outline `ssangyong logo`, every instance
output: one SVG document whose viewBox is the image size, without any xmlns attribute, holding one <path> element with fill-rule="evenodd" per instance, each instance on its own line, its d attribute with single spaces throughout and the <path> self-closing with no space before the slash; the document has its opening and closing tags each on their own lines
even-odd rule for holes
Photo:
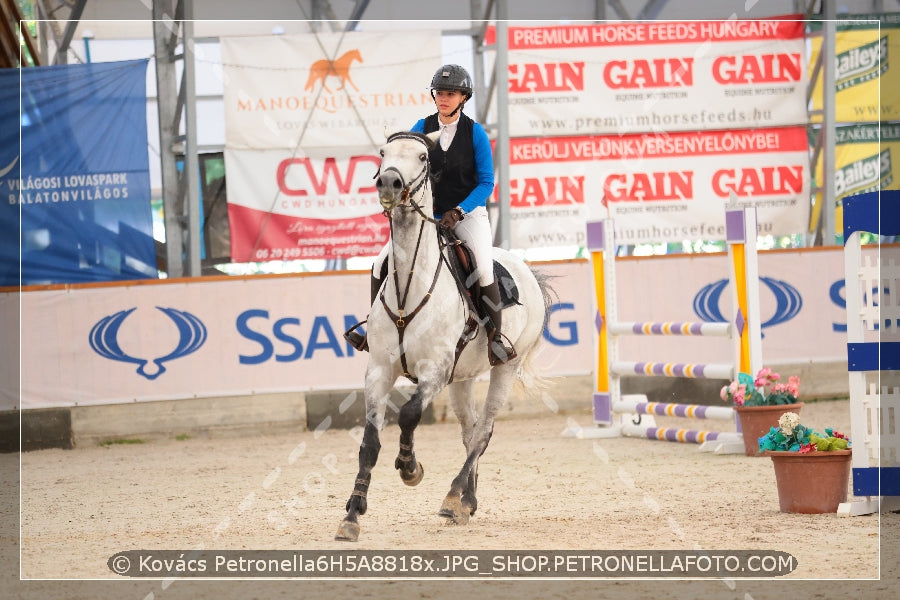
<svg viewBox="0 0 900 600">
<path fill-rule="evenodd" d="M 121 348 L 118 340 L 119 330 L 125 319 L 135 311 L 137 307 L 121 311 L 104 317 L 93 326 L 89 335 L 89 342 L 92 349 L 101 356 L 109 359 L 138 365 L 136 372 L 149 380 L 154 380 L 166 371 L 164 363 L 183 357 L 194 352 L 203 345 L 207 337 L 207 329 L 200 319 L 188 312 L 156 306 L 161 311 L 173 321 L 177 328 L 179 337 L 176 347 L 166 355 L 151 360 L 126 354 Z M 146 369 L 151 362 L 156 368 Z"/>
<path fill-rule="evenodd" d="M 802 307 L 802 297 L 798 290 L 786 282 L 766 277 L 760 277 L 760 281 L 772 292 L 776 301 L 775 314 L 761 323 L 761 329 L 786 322 L 795 317 Z M 723 316 L 720 308 L 722 304 L 721 295 L 729 284 L 728 279 L 722 279 L 705 286 L 695 295 L 693 303 L 694 312 L 703 320 L 709 322 L 727 322 L 730 321 Z"/>
</svg>

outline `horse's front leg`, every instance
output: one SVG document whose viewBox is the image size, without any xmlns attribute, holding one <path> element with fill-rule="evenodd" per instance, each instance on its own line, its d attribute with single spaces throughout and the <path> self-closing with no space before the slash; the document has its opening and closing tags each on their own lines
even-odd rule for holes
<svg viewBox="0 0 900 600">
<path fill-rule="evenodd" d="M 335 539 L 339 541 L 358 541 L 360 529 L 357 517 L 367 511 L 367 493 L 371 478 L 371 473 L 377 461 L 381 446 L 379 438 L 379 433 L 383 423 L 385 410 L 391 387 L 391 382 L 385 383 L 388 378 L 378 381 L 367 372 L 366 381 L 366 422 L 359 452 L 359 469 L 351 495 L 346 504 L 347 513 L 340 525 Z"/>
<path fill-rule="evenodd" d="M 438 383 L 433 379 L 426 379 L 420 378 L 418 386 L 412 396 L 400 409 L 398 419 L 398 424 L 400 428 L 399 451 L 395 463 L 395 468 L 399 470 L 400 476 L 406 485 L 414 486 L 421 482 L 424 476 L 424 468 L 416 459 L 414 449 L 414 432 L 420 421 L 423 411 L 442 388 L 444 383 Z"/>
</svg>

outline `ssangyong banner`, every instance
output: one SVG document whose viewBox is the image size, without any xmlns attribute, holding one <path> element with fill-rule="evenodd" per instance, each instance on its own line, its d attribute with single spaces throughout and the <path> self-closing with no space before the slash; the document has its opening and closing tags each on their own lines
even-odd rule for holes
<svg viewBox="0 0 900 600">
<path fill-rule="evenodd" d="M 509 119 L 511 136 L 558 135 L 749 128 L 805 124 L 807 120 L 806 96 L 807 74 L 803 19 L 799 15 L 760 20 L 743 20 L 615 23 L 509 28 Z"/>
<path fill-rule="evenodd" d="M 316 259 L 334 259 L 377 254 L 389 239 L 389 224 L 378 201 L 373 179 L 381 160 L 374 153 L 316 158 L 295 155 L 288 150 L 231 150 L 226 148 L 225 157 L 228 175 L 228 208 L 232 260 L 236 262 L 259 262 L 271 260 Z"/>
<path fill-rule="evenodd" d="M 724 207 L 734 192 L 740 205 L 757 207 L 760 235 L 786 235 L 804 232 L 808 221 L 809 167 L 807 135 L 804 126 L 754 130 L 682 132 L 612 136 L 562 136 L 546 138 L 515 138 L 510 140 L 510 161 L 511 247 L 519 248 L 584 245 L 586 221 L 606 218 L 615 207 L 616 241 L 622 244 L 678 242 L 688 239 L 725 240 Z"/>
<path fill-rule="evenodd" d="M 332 155 L 335 148 L 363 148 L 370 151 L 384 140 L 384 130 L 407 129 L 433 108 L 428 85 L 441 55 L 441 35 L 439 30 L 425 31 L 362 33 L 304 34 L 273 36 L 228 37 L 221 39 L 226 135 L 226 146 L 235 149 L 301 149 L 308 154 L 319 148 L 320 156 Z"/>
<path fill-rule="evenodd" d="M 11 335 L 0 338 L 0 356 L 15 358 L 0 361 L 0 409 L 127 403 L 152 400 L 222 397 L 316 390 L 362 390 L 369 353 L 357 352 L 342 339 L 342 332 L 368 314 L 368 274 L 364 272 L 287 276 L 159 281 L 140 285 L 73 286 L 0 295 L 0 317 L 20 315 L 23 334 L 19 348 Z M 822 249 L 761 252 L 759 257 L 762 346 L 766 364 L 837 362 L 846 361 L 847 317 L 842 248 L 831 247 Z M 732 318 L 727 257 L 723 253 L 617 259 L 617 299 L 621 321 L 724 321 Z M 588 261 L 540 263 L 557 293 L 534 365 L 540 374 L 550 377 L 591 374 L 595 369 L 596 313 L 593 274 Z M 728 340 L 690 336 L 634 336 L 620 341 L 623 359 L 650 361 L 728 362 L 732 347 Z M 21 363 L 21 390 L 14 383 Z M 586 393 L 583 406 L 590 406 L 590 393 Z M 552 386 L 549 395 L 560 393 Z"/>
</svg>

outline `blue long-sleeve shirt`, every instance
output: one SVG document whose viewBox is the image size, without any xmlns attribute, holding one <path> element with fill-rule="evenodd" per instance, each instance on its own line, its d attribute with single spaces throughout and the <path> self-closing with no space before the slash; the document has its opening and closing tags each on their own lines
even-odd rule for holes
<svg viewBox="0 0 900 600">
<path fill-rule="evenodd" d="M 472 132 L 476 174 L 477 178 L 476 186 L 458 206 L 463 212 L 467 213 L 480 206 L 484 207 L 494 188 L 494 168 L 490 141 L 482 125 L 474 121 Z M 411 131 L 424 134 L 425 119 L 421 119 L 414 124 Z"/>
</svg>

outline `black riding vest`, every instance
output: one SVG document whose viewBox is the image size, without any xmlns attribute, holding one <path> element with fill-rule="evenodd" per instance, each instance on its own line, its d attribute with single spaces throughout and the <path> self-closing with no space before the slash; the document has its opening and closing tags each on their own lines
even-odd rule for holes
<svg viewBox="0 0 900 600">
<path fill-rule="evenodd" d="M 446 152 L 441 147 L 439 141 L 429 153 L 431 165 L 434 202 L 434 210 L 436 214 L 441 214 L 459 205 L 477 185 L 477 177 L 473 141 L 473 120 L 465 114 L 460 114 L 456 133 Z M 439 130 L 438 112 L 425 118 L 424 133 L 431 133 Z"/>
</svg>

